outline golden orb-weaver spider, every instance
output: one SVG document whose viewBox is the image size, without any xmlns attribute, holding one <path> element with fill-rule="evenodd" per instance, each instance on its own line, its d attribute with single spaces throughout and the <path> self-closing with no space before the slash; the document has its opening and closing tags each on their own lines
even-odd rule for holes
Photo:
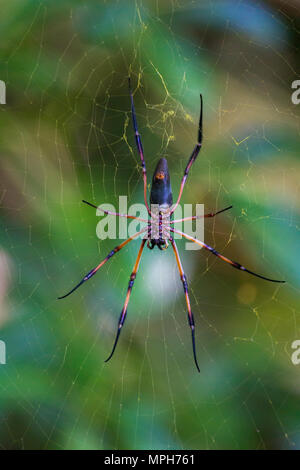
<svg viewBox="0 0 300 470">
<path fill-rule="evenodd" d="M 178 198 L 174 206 L 167 161 L 164 157 L 159 160 L 153 175 L 150 199 L 151 211 L 147 201 L 147 177 L 145 161 L 141 139 L 138 129 L 132 91 L 129 77 L 129 87 L 131 102 L 131 110 L 136 143 L 142 166 L 144 186 L 144 200 L 150 219 L 148 220 L 126 214 L 117 213 L 100 209 L 103 213 L 137 220 L 147 223 L 147 227 L 133 235 L 116 247 L 70 291 L 59 299 L 65 298 L 75 291 L 78 287 L 88 280 L 115 254 L 131 241 L 144 233 L 144 236 L 130 278 L 125 301 L 119 320 L 117 333 L 111 353 L 105 362 L 111 359 L 115 351 L 121 330 L 126 318 L 128 305 L 133 285 L 135 280 L 146 241 L 148 248 L 152 249 L 156 246 L 161 250 L 165 250 L 170 242 L 174 252 L 186 300 L 189 325 L 191 329 L 194 361 L 198 371 L 200 372 L 196 354 L 195 341 L 195 324 L 189 297 L 187 281 L 182 265 L 176 243 L 170 232 L 175 233 L 199 245 L 235 268 L 271 282 L 284 283 L 285 281 L 271 279 L 251 271 L 240 264 L 227 258 L 205 243 L 174 228 L 173 224 L 187 220 L 195 220 L 197 215 L 183 219 L 173 220 L 172 216 L 180 201 L 185 184 L 191 167 L 199 154 L 202 144 L 203 99 L 200 94 L 200 114 L 198 132 L 198 140 L 188 161 L 181 182 Z M 207 218 L 213 217 L 233 207 L 230 206 L 217 212 L 205 214 L 201 217 Z M 151 209 L 155 206 L 159 209 L 154 214 Z M 96 205 L 83 201 L 85 203 L 97 209 Z"/>
</svg>

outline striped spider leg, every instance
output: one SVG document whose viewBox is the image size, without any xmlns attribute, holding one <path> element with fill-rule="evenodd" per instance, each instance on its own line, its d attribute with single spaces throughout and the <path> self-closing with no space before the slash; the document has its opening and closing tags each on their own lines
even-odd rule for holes
<svg viewBox="0 0 300 470">
<path fill-rule="evenodd" d="M 201 372 L 198 364 L 196 353 L 195 340 L 195 326 L 194 317 L 191 308 L 188 290 L 188 286 L 186 276 L 184 272 L 175 240 L 170 236 L 170 242 L 172 246 L 175 256 L 178 267 L 179 272 L 182 283 L 187 305 L 188 313 L 188 318 L 190 329 L 191 327 L 192 342 L 194 361 L 197 368 L 198 372 Z"/>
<path fill-rule="evenodd" d="M 123 247 L 143 233 L 147 231 L 148 228 L 144 228 L 130 237 L 119 245 L 117 246 L 111 251 L 108 254 L 99 264 L 85 275 L 79 283 L 66 294 L 62 296 L 58 297 L 58 299 L 62 299 L 65 298 L 71 294 L 76 290 L 85 282 L 89 280 L 113 255 L 120 251 Z"/>
<path fill-rule="evenodd" d="M 119 318 L 117 334 L 115 340 L 111 353 L 107 359 L 106 358 L 105 362 L 108 362 L 112 357 L 115 351 L 118 341 L 120 335 L 121 329 L 125 321 L 127 313 L 127 309 L 130 297 L 139 266 L 142 254 L 146 241 L 146 239 L 143 239 L 141 243 L 139 251 L 133 269 L 132 273 L 131 273 L 129 282 L 126 296 L 124 305 Z"/>
<path fill-rule="evenodd" d="M 133 94 L 131 88 L 131 82 L 130 77 L 128 77 L 129 91 L 130 92 L 131 106 L 132 118 L 135 135 L 136 146 L 140 156 L 143 174 L 144 188 L 144 202 L 148 212 L 149 216 L 151 216 L 151 214 L 147 200 L 147 174 L 143 148 L 142 144 L 141 137 L 138 130 L 136 115 L 134 104 Z"/>
<path fill-rule="evenodd" d="M 176 233 L 189 240 L 195 243 L 204 248 L 222 260 L 229 264 L 233 267 L 240 270 L 248 273 L 259 278 L 272 282 L 279 283 L 285 283 L 285 281 L 281 280 L 277 280 L 269 278 L 251 271 L 237 262 L 231 260 L 218 252 L 212 247 L 201 241 L 185 233 L 171 227 L 170 230 L 171 232 Z"/>
<path fill-rule="evenodd" d="M 195 161 L 199 153 L 202 146 L 203 134 L 203 101 L 202 94 L 200 94 L 200 114 L 198 130 L 198 140 L 189 159 L 185 169 L 184 174 L 182 178 L 178 197 L 176 202 L 171 210 L 170 215 L 172 215 L 180 202 L 184 187 L 191 167 Z"/>
</svg>

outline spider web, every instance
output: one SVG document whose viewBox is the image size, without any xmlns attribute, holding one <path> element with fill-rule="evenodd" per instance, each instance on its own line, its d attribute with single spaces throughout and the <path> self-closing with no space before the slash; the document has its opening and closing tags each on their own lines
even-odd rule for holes
<svg viewBox="0 0 300 470">
<path fill-rule="evenodd" d="M 299 337 L 299 272 L 297 260 L 299 249 L 299 112 L 291 102 L 291 82 L 297 78 L 295 59 L 299 52 L 298 14 L 295 1 L 243 2 L 153 2 L 52 2 L 51 6 L 33 1 L 11 3 L 4 14 L 5 44 L 2 48 L 1 79 L 6 82 L 7 104 L 1 106 L 2 178 L 1 324 L 0 337 L 7 346 L 7 364 L 0 367 L 0 448 L 141 449 L 299 448 L 299 368 L 291 363 L 291 343 Z M 198 375 L 194 363 L 184 295 L 171 248 L 163 253 L 145 249 L 129 305 L 128 314 L 115 355 L 108 365 L 103 362 L 111 350 L 132 267 L 139 247 L 134 241 L 109 261 L 96 276 L 67 299 L 57 302 L 56 297 L 68 291 L 119 242 L 114 240 L 99 241 L 96 237 L 97 212 L 81 203 L 81 199 L 118 206 L 118 195 L 128 195 L 128 205 L 144 201 L 139 157 L 134 144 L 127 79 L 131 74 L 138 121 L 150 180 L 159 157 L 168 158 L 174 197 L 178 194 L 180 180 L 196 139 L 200 91 L 204 97 L 204 145 L 188 177 L 183 197 L 185 203 L 204 203 L 207 212 L 233 204 L 233 210 L 205 222 L 205 241 L 225 255 L 264 275 L 289 281 L 284 285 L 267 283 L 237 271 L 203 251 L 186 251 L 182 240 L 178 245 L 187 278 L 196 326 L 196 347 L 202 374 Z"/>
</svg>

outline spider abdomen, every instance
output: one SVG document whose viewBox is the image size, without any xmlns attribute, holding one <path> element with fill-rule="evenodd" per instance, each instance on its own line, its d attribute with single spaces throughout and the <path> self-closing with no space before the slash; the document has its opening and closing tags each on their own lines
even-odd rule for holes
<svg viewBox="0 0 300 470">
<path fill-rule="evenodd" d="M 150 204 L 169 208 L 172 206 L 173 200 L 169 173 L 167 160 L 165 158 L 161 158 L 158 162 L 154 172 L 152 180 L 152 184 L 150 196 Z"/>
</svg>

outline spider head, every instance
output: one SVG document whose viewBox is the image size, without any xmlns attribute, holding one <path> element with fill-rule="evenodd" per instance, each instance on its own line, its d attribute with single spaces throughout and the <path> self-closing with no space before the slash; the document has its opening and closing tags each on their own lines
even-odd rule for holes
<svg viewBox="0 0 300 470">
<path fill-rule="evenodd" d="M 171 206 L 173 202 L 171 186 L 167 160 L 165 158 L 161 158 L 158 162 L 154 172 L 152 180 L 152 184 L 150 196 L 150 204 L 155 204 L 160 206 L 163 205 Z"/>
</svg>

